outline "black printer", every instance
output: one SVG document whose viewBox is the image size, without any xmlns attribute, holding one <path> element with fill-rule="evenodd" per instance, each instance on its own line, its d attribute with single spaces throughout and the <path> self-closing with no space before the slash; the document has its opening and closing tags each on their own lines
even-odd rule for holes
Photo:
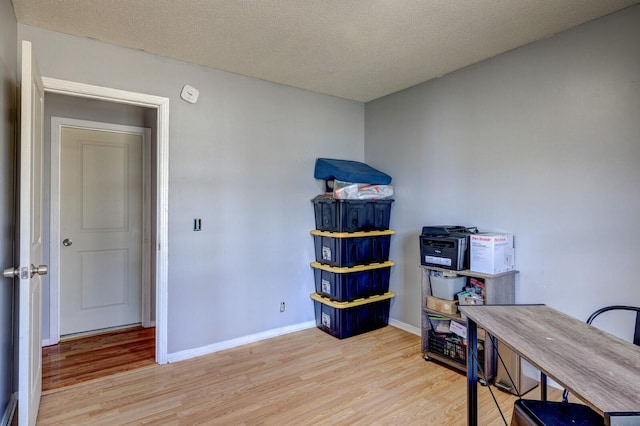
<svg viewBox="0 0 640 426">
<path fill-rule="evenodd" d="M 452 270 L 459 270 L 468 269 L 469 265 L 469 236 L 474 233 L 477 233 L 477 228 L 470 228 L 462 226 L 424 226 L 420 238 L 420 244 L 421 264 L 425 266 L 434 266 Z"/>
</svg>

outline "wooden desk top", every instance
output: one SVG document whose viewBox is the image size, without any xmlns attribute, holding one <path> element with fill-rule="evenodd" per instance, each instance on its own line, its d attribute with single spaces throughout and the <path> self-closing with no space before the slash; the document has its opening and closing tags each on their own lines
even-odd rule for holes
<svg viewBox="0 0 640 426">
<path fill-rule="evenodd" d="M 460 306 L 460 310 L 477 324 L 520 355 L 602 415 L 613 412 L 640 412 L 640 347 L 596 328 L 545 305 L 484 305 L 474 306 Z"/>
</svg>

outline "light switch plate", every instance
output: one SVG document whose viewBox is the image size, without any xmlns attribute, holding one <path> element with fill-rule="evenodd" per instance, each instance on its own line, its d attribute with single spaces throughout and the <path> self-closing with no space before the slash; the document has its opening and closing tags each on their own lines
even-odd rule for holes
<svg viewBox="0 0 640 426">
<path fill-rule="evenodd" d="M 182 90 L 181 94 L 181 98 L 190 103 L 194 104 L 197 102 L 199 95 L 199 91 L 195 88 L 189 85 L 185 85 Z"/>
</svg>

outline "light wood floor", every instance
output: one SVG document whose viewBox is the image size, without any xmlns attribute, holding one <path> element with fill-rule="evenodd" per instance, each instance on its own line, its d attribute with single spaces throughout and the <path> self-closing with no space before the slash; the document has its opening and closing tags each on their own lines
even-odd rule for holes
<svg viewBox="0 0 640 426">
<path fill-rule="evenodd" d="M 466 377 L 432 362 L 425 362 L 420 351 L 420 337 L 389 326 L 379 330 L 342 340 L 338 340 L 315 328 L 171 364 L 151 366 L 51 391 L 42 397 L 38 425 L 80 424 L 103 425 L 140 424 L 184 425 L 201 424 L 230 425 L 462 425 L 466 424 Z M 504 424 L 487 389 L 479 387 L 480 423 L 484 425 Z M 515 397 L 494 388 L 494 392 L 509 422 Z M 537 397 L 538 390 L 527 396 Z M 557 391 L 551 398 L 560 397 Z"/>
<path fill-rule="evenodd" d="M 132 327 L 127 329 L 103 333 L 95 335 L 64 340 L 58 344 L 42 348 L 43 392 L 110 375 L 117 373 L 155 364 L 155 328 Z"/>
</svg>

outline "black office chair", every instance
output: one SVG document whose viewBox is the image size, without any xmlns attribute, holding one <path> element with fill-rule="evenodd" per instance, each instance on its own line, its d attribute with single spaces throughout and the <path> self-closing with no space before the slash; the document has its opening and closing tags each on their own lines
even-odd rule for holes
<svg viewBox="0 0 640 426">
<path fill-rule="evenodd" d="M 524 426 L 569 425 L 576 426 L 583 425 L 587 426 L 592 425 L 604 425 L 604 418 L 588 407 L 584 405 L 568 402 L 568 390 L 563 391 L 563 402 L 529 400 L 519 399 L 515 402 L 511 426 Z M 640 346 L 640 307 L 624 306 L 617 305 L 602 308 L 594 312 L 587 320 L 587 324 L 591 324 L 596 317 L 605 312 L 616 310 L 636 311 L 636 317 L 633 343 Z"/>
<path fill-rule="evenodd" d="M 518 399 L 515 403 L 512 417 L 511 426 L 547 426 L 552 425 L 557 426 L 564 425 L 581 426 L 604 425 L 604 418 L 587 406 L 575 403 Z"/>
</svg>

